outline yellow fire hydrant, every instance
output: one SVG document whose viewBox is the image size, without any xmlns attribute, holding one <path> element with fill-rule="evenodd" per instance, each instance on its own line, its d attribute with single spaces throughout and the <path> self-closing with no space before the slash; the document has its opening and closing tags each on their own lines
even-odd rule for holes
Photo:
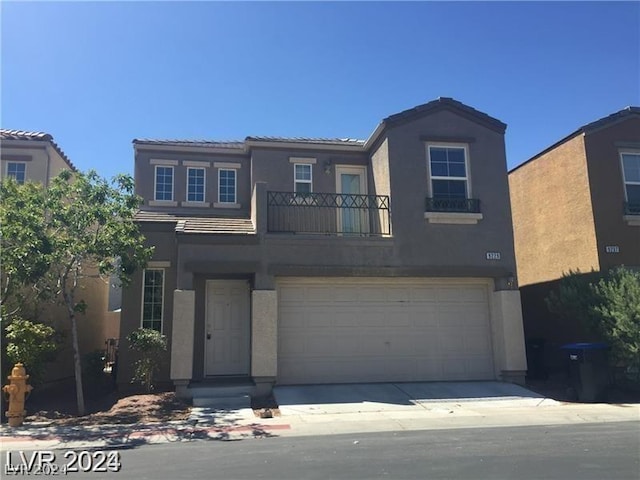
<svg viewBox="0 0 640 480">
<path fill-rule="evenodd" d="M 13 367 L 11 375 L 7 377 L 10 383 L 2 388 L 5 393 L 8 397 L 9 405 L 6 414 L 10 427 L 17 427 L 22 425 L 26 414 L 25 407 L 25 401 L 26 397 L 31 391 L 33 387 L 26 383 L 29 377 L 22 363 L 18 363 Z"/>
</svg>

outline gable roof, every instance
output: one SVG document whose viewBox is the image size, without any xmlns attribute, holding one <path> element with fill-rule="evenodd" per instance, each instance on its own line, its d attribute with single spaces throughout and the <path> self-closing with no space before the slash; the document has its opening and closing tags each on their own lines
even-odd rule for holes
<svg viewBox="0 0 640 480">
<path fill-rule="evenodd" d="M 632 117 L 640 117 L 640 107 L 636 106 L 628 106 L 623 109 L 580 127 L 571 133 L 533 156 L 515 167 L 508 172 L 509 174 L 524 166 L 578 135 L 582 134 L 586 135 Z"/>
<path fill-rule="evenodd" d="M 505 133 L 507 125 L 501 121 L 452 98 L 448 97 L 440 97 L 435 100 L 429 102 L 398 113 L 385 118 L 383 122 L 390 126 L 413 120 L 413 119 L 439 110 L 446 109 L 452 110 L 456 112 L 488 127 L 500 133 Z"/>
<path fill-rule="evenodd" d="M 59 155 L 69 166 L 73 172 L 77 170 L 75 166 L 60 147 L 55 142 L 52 135 L 44 132 L 39 132 L 5 129 L 0 129 L 0 141 L 15 140 L 24 141 L 45 142 L 49 142 Z"/>
</svg>

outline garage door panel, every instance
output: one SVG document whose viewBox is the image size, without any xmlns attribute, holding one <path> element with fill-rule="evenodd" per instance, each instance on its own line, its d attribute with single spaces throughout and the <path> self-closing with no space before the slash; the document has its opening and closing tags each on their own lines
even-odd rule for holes
<svg viewBox="0 0 640 480">
<path fill-rule="evenodd" d="M 460 284 L 440 285 L 428 280 L 364 279 L 332 279 L 318 280 L 297 285 L 287 281 L 279 283 L 278 382 L 283 384 L 399 381 L 479 380 L 494 379 L 486 284 Z"/>
</svg>

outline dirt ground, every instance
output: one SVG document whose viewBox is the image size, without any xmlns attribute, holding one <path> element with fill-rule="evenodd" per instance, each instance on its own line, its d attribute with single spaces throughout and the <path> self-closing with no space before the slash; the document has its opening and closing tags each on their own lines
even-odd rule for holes
<svg viewBox="0 0 640 480">
<path fill-rule="evenodd" d="M 190 405 L 186 402 L 175 397 L 174 392 L 165 392 L 149 394 L 124 395 L 113 392 L 94 398 L 89 397 L 85 401 L 87 416 L 77 417 L 77 410 L 75 393 L 71 396 L 49 396 L 42 398 L 28 399 L 26 404 L 27 414 L 24 422 L 44 422 L 54 425 L 68 425 L 127 424 L 161 422 L 187 419 L 190 411 Z"/>
<path fill-rule="evenodd" d="M 68 382 L 47 388 L 36 388 L 28 398 L 25 407 L 27 411 L 26 423 L 42 422 L 56 426 L 120 424 L 129 424 L 176 421 L 185 420 L 189 417 L 191 406 L 189 402 L 176 397 L 174 392 L 159 392 L 150 394 L 140 393 L 119 393 L 112 388 L 86 389 L 85 398 L 86 416 L 77 417 L 77 407 L 74 384 Z M 267 418 L 280 415 L 277 404 L 272 396 L 252 399 L 252 407 L 256 416 L 260 418 Z"/>
</svg>

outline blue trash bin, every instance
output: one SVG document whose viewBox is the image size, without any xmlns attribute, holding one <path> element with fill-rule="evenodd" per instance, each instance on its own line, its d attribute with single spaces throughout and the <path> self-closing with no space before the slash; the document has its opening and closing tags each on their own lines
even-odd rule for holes
<svg viewBox="0 0 640 480">
<path fill-rule="evenodd" d="M 573 343 L 564 345 L 560 348 L 566 352 L 568 364 L 568 377 L 570 385 L 575 392 L 579 401 L 584 402 L 595 402 L 606 401 L 610 383 L 610 379 L 608 363 L 608 352 L 610 347 L 604 343 Z"/>
</svg>

